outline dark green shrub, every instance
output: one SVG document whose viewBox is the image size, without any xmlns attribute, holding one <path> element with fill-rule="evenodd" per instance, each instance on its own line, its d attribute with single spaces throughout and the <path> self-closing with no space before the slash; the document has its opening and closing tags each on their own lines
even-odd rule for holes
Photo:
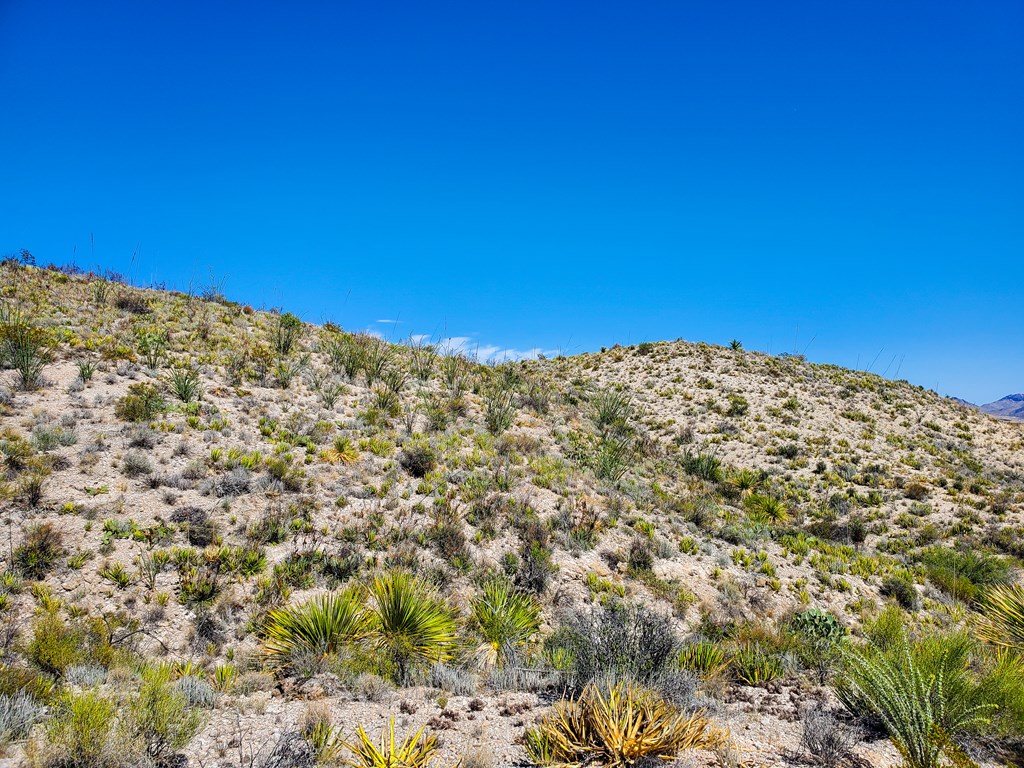
<svg viewBox="0 0 1024 768">
<path fill-rule="evenodd" d="M 406 445 L 399 457 L 399 461 L 403 468 L 413 476 L 418 478 L 422 478 L 437 466 L 437 456 L 435 450 L 426 442 L 417 442 Z"/>
<path fill-rule="evenodd" d="M 30 528 L 24 540 L 14 551 L 14 564 L 18 571 L 28 579 L 36 580 L 43 579 L 52 569 L 57 560 L 67 554 L 63 544 L 63 535 L 51 523 L 41 523 Z"/>
<path fill-rule="evenodd" d="M 916 587 L 909 577 L 891 576 L 885 578 L 881 584 L 880 591 L 883 596 L 894 598 L 900 606 L 908 610 L 917 610 L 921 605 Z"/>
<path fill-rule="evenodd" d="M 683 456 L 681 462 L 685 472 L 710 482 L 719 482 L 724 477 L 720 459 L 712 454 L 702 453 L 691 454 L 688 450 Z"/>
</svg>

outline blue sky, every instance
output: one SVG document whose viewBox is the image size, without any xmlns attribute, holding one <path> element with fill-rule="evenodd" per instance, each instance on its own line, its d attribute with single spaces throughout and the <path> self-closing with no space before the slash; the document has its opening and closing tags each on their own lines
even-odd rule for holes
<svg viewBox="0 0 1024 768">
<path fill-rule="evenodd" d="M 0 0 L 0 253 L 28 248 L 39 261 L 96 265 L 179 286 L 219 278 L 232 298 L 398 336 L 463 337 L 480 350 L 592 350 L 604 345 L 679 338 L 720 343 L 739 337 L 749 349 L 806 353 L 810 359 L 898 375 L 938 391 L 982 402 L 1024 389 L 1024 2 L 726 2 L 314 3 L 68 2 Z"/>
</svg>

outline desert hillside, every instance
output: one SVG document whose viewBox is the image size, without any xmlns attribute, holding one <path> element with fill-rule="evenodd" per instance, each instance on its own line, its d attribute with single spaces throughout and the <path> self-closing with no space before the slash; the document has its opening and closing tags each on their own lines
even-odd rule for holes
<svg viewBox="0 0 1024 768">
<path fill-rule="evenodd" d="M 1018 576 L 1024 553 L 1024 424 L 999 420 L 914 385 L 801 359 L 680 341 L 649 343 L 568 357 L 488 365 L 427 344 L 397 343 L 231 302 L 212 288 L 192 294 L 132 287 L 119 278 L 6 263 L 0 269 L 0 459 L 4 541 L 0 582 L 0 764 L 41 766 L 178 765 L 239 767 L 371 764 L 357 726 L 375 743 L 389 722 L 439 766 L 631 764 L 645 753 L 678 758 L 681 765 L 912 765 L 914 751 L 993 766 L 1019 758 L 1024 722 Z M 630 696 L 664 747 L 635 753 L 594 736 L 603 717 Z M 887 719 L 879 680 L 931 712 L 918 743 Z M 564 723 L 588 721 L 589 742 Z M 942 696 L 971 704 L 953 714 Z"/>
</svg>

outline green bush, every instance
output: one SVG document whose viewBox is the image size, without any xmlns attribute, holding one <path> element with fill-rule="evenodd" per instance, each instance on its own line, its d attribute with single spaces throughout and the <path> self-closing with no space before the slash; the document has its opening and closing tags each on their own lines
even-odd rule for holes
<svg viewBox="0 0 1024 768">
<path fill-rule="evenodd" d="M 148 670 L 144 675 L 138 696 L 130 701 L 126 723 L 126 730 L 144 745 L 145 754 L 158 766 L 166 764 L 170 757 L 184 748 L 200 729 L 203 719 L 197 711 L 190 709 L 185 695 L 171 685 L 169 670 L 164 669 Z"/>
<path fill-rule="evenodd" d="M 31 625 L 32 635 L 26 650 L 28 659 L 41 670 L 52 675 L 60 675 L 70 666 L 78 663 L 84 659 L 84 633 L 76 626 L 70 626 L 54 611 L 46 611 L 36 616 Z"/>
<path fill-rule="evenodd" d="M 751 641 L 741 644 L 737 649 L 733 657 L 732 666 L 737 679 L 744 684 L 752 686 L 763 686 L 781 677 L 784 671 L 782 658 L 775 649 L 758 642 Z"/>
<path fill-rule="evenodd" d="M 66 692 L 55 703 L 45 727 L 44 738 L 34 745 L 33 763 L 46 768 L 126 768 L 138 765 L 142 750 L 140 744 L 129 737 L 125 731 L 124 723 L 118 719 L 116 702 L 92 690 L 80 693 Z"/>
<path fill-rule="evenodd" d="M 202 389 L 199 372 L 194 367 L 174 367 L 171 372 L 169 381 L 170 389 L 176 398 L 186 404 L 202 399 Z"/>
<path fill-rule="evenodd" d="M 399 462 L 413 477 L 422 478 L 436 467 L 437 463 L 436 451 L 427 442 L 414 442 L 406 445 L 399 457 Z"/>
<path fill-rule="evenodd" d="M 921 558 L 929 578 L 936 586 L 951 596 L 969 603 L 975 602 L 984 588 L 1007 583 L 1009 579 L 1009 563 L 1000 557 L 973 550 L 964 551 L 942 547 L 934 547 L 925 551 Z"/>
<path fill-rule="evenodd" d="M 993 658 L 966 632 L 932 632 L 919 638 L 910 638 L 903 627 L 896 624 L 898 614 L 891 612 L 870 628 L 868 645 L 843 651 L 844 671 L 834 687 L 841 702 L 855 717 L 875 716 L 882 724 L 910 768 L 937 768 L 945 757 L 956 764 L 964 757 L 963 746 L 975 737 L 1020 736 L 1024 727 L 1024 695 L 1018 682 L 1024 668 L 1019 658 L 1007 656 Z"/>
<path fill-rule="evenodd" d="M 24 577 L 34 580 L 43 579 L 53 568 L 56 562 L 67 553 L 63 545 L 63 535 L 51 523 L 40 523 L 30 528 L 24 540 L 14 551 L 14 566 Z"/>
<path fill-rule="evenodd" d="M 128 394 L 118 400 L 115 406 L 115 415 L 124 421 L 135 422 L 149 421 L 165 408 L 165 402 L 161 394 L 153 384 L 139 382 L 129 386 Z"/>
<path fill-rule="evenodd" d="M 42 371 L 52 358 L 53 341 L 49 333 L 32 322 L 18 311 L 6 304 L 0 304 L 0 366 L 13 369 L 18 373 L 17 385 L 19 389 L 26 391 L 35 390 L 40 386 L 42 379 Z"/>
</svg>

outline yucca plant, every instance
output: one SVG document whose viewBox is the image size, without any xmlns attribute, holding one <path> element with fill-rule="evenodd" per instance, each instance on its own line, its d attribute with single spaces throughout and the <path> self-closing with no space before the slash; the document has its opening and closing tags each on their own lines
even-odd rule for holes
<svg viewBox="0 0 1024 768">
<path fill-rule="evenodd" d="M 343 764 L 355 768 L 424 768 L 429 765 L 438 748 L 436 735 L 430 734 L 424 735 L 425 726 L 410 734 L 400 741 L 396 740 L 394 718 L 390 718 L 378 744 L 369 737 L 361 725 L 357 726 L 357 736 L 354 742 L 342 742 L 342 746 L 348 750 L 352 757 L 342 760 Z"/>
<path fill-rule="evenodd" d="M 1024 585 L 998 585 L 986 590 L 979 605 L 980 617 L 977 622 L 977 631 L 980 638 L 999 647 L 1024 652 Z"/>
<path fill-rule="evenodd" d="M 372 602 L 372 629 L 377 647 L 394 667 L 395 679 L 401 683 L 407 681 L 411 670 L 415 665 L 445 661 L 451 658 L 456 638 L 455 619 L 447 606 L 427 584 L 403 571 L 393 571 L 376 578 L 370 587 Z"/>
<path fill-rule="evenodd" d="M 540 627 L 540 605 L 534 596 L 516 587 L 503 579 L 492 579 L 485 583 L 480 594 L 472 601 L 470 622 L 485 641 L 480 650 L 483 660 L 490 665 L 506 661 L 531 640 Z"/>
<path fill-rule="evenodd" d="M 591 400 L 591 419 L 597 432 L 603 437 L 622 433 L 628 430 L 628 423 L 633 414 L 633 408 L 631 398 L 627 393 L 611 390 L 603 390 L 596 393 Z"/>
<path fill-rule="evenodd" d="M 202 391 L 199 373 L 195 368 L 180 366 L 172 369 L 169 380 L 170 389 L 177 399 L 186 404 L 202 399 Z"/>
<path fill-rule="evenodd" d="M 359 457 L 358 449 L 352 439 L 344 436 L 340 436 L 334 439 L 332 447 L 321 451 L 319 456 L 329 463 L 339 463 L 348 464 L 357 461 Z"/>
<path fill-rule="evenodd" d="M 784 501 L 773 495 L 754 493 L 745 498 L 744 504 L 751 518 L 758 522 L 777 524 L 786 522 L 790 517 Z"/>
<path fill-rule="evenodd" d="M 287 665 L 301 656 L 309 654 L 324 657 L 336 654 L 349 644 L 366 637 L 369 627 L 369 618 L 364 610 L 363 593 L 357 588 L 350 588 L 340 592 L 321 595 L 297 606 L 275 609 L 269 612 L 264 629 L 264 653 L 275 663 Z"/>
<path fill-rule="evenodd" d="M 53 341 L 46 331 L 33 323 L 16 309 L 6 304 L 0 304 L 0 366 L 14 369 L 18 374 L 18 388 L 25 391 L 37 389 L 41 382 L 43 369 L 52 359 Z"/>
<path fill-rule="evenodd" d="M 589 684 L 578 699 L 563 701 L 533 729 L 528 730 L 525 737 L 526 748 L 531 761 L 538 765 L 574 766 L 597 761 L 612 768 L 631 766 L 645 758 L 673 759 L 682 750 L 714 748 L 725 742 L 726 734 L 712 725 L 702 711 L 689 715 L 680 712 L 664 697 L 648 689 L 629 683 L 620 682 L 603 691 L 598 685 Z"/>
<path fill-rule="evenodd" d="M 727 479 L 728 485 L 743 497 L 747 497 L 751 494 L 759 487 L 763 480 L 761 473 L 747 468 L 743 468 L 730 473 Z"/>
</svg>

